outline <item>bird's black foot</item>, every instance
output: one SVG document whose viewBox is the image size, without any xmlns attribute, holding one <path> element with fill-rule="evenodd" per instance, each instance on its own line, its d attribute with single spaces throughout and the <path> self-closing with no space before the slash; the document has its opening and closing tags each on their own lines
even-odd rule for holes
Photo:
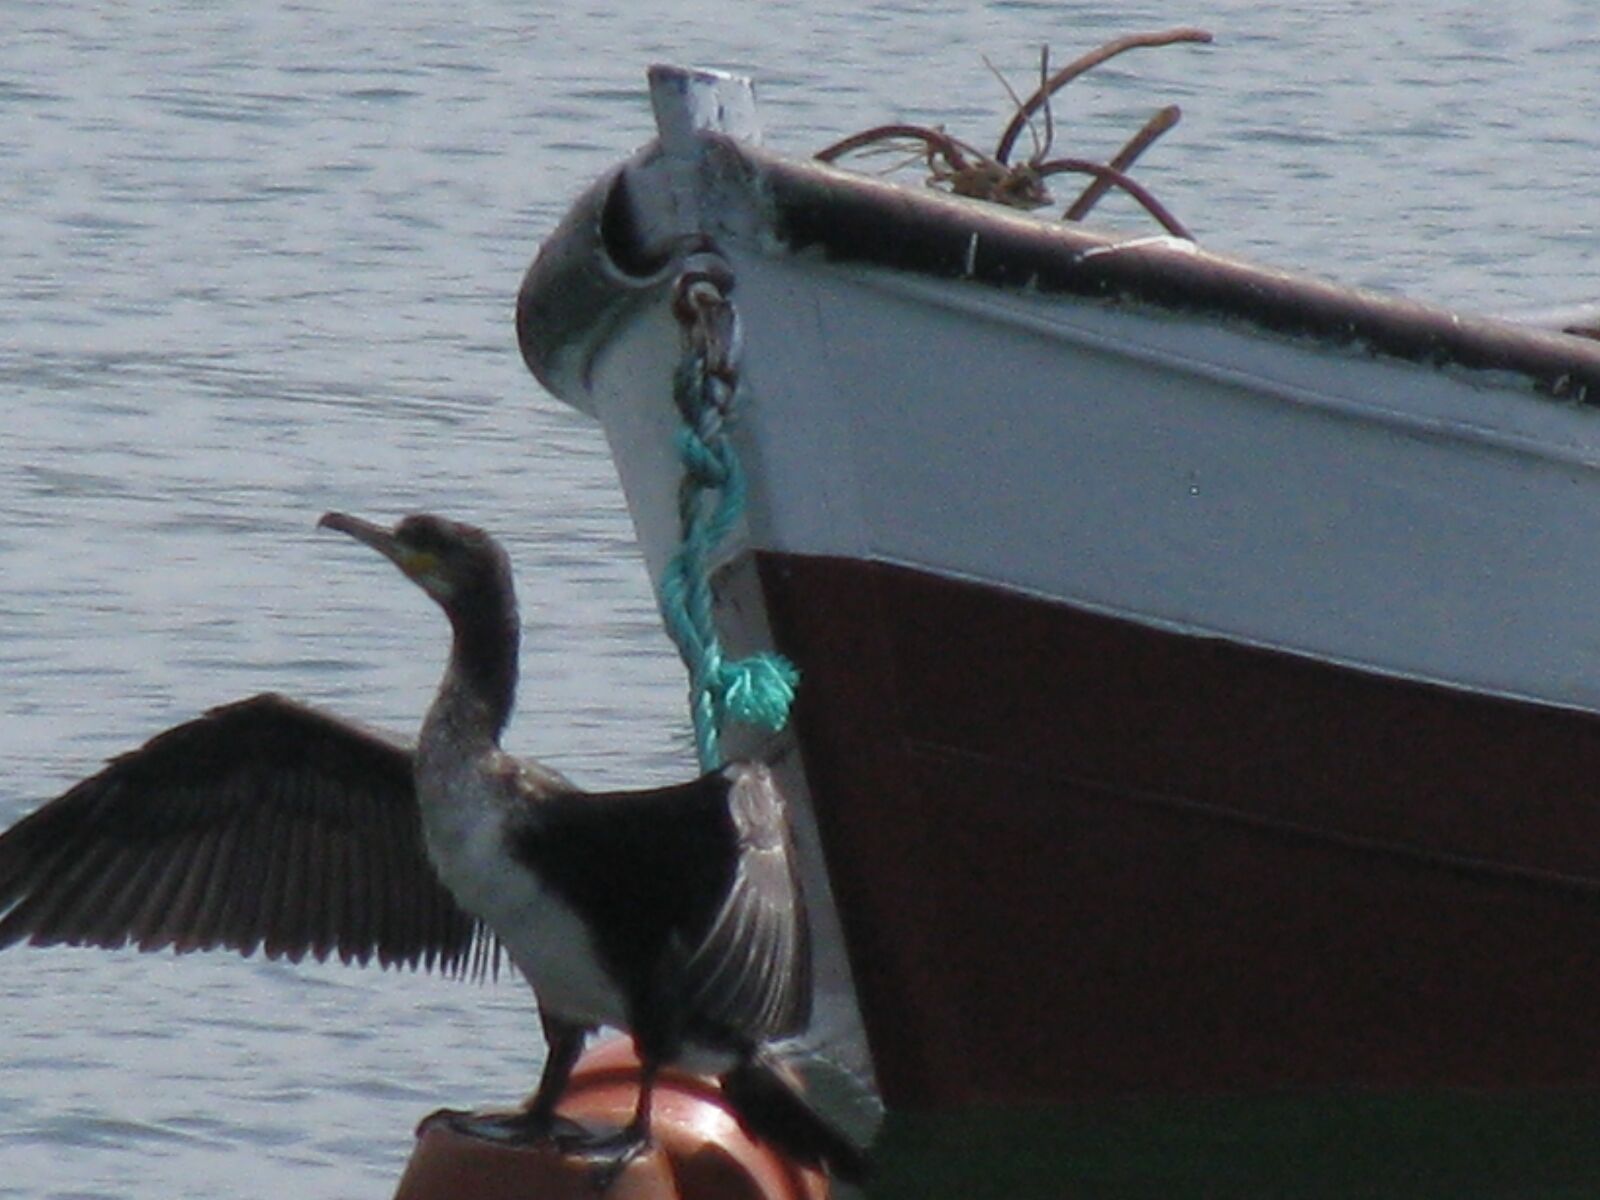
<svg viewBox="0 0 1600 1200">
<path fill-rule="evenodd" d="M 464 1136 L 506 1145 L 526 1145 L 549 1141 L 565 1153 L 564 1144 L 568 1138 L 582 1138 L 588 1136 L 582 1127 L 565 1118 L 524 1110 L 510 1112 L 480 1113 L 462 1110 L 440 1109 L 422 1119 L 415 1130 L 418 1137 L 436 1124 Z"/>
<path fill-rule="evenodd" d="M 552 1140 L 563 1154 L 584 1161 L 589 1169 L 591 1183 L 597 1193 L 604 1193 L 629 1165 L 651 1147 L 649 1133 L 631 1125 L 600 1134 L 573 1125 L 574 1132 L 563 1131 L 552 1134 Z"/>
</svg>

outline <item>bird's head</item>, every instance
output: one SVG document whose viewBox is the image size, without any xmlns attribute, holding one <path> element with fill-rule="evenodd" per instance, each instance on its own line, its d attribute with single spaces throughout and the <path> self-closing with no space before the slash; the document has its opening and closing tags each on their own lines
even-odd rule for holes
<svg viewBox="0 0 1600 1200">
<path fill-rule="evenodd" d="M 416 514 L 405 517 L 391 530 L 348 514 L 329 512 L 320 519 L 319 526 L 341 531 L 382 553 L 453 616 L 462 605 L 509 599 L 511 572 L 506 553 L 490 535 L 478 527 L 429 514 Z"/>
</svg>

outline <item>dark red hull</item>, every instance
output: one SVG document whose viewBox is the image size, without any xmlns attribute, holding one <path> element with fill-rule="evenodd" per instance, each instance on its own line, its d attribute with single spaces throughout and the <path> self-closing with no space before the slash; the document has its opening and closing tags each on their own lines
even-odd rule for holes
<svg viewBox="0 0 1600 1200">
<path fill-rule="evenodd" d="M 777 644 L 807 670 L 796 721 L 880 1085 L 890 1109 L 949 1110 L 987 1102 L 1021 1104 L 1338 1091 L 1479 1090 L 1512 1094 L 1600 1085 L 1600 722 L 1595 716 L 1384 677 L 1291 655 L 1176 634 L 1005 591 L 858 561 L 767 554 L 760 569 Z"/>
</svg>

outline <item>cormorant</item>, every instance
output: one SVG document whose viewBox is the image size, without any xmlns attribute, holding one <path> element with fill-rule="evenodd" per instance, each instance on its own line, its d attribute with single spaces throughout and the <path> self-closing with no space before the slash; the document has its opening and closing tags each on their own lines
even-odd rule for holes
<svg viewBox="0 0 1600 1200">
<path fill-rule="evenodd" d="M 522 1111 L 507 1118 L 436 1114 L 475 1133 L 516 1141 L 546 1138 L 613 1171 L 648 1142 L 651 1083 L 663 1064 L 722 1075 L 725 1090 L 751 1130 L 798 1157 L 848 1177 L 862 1173 L 860 1151 L 800 1099 L 767 1046 L 808 1026 L 811 998 L 809 933 L 781 796 L 766 766 L 739 763 L 675 787 L 605 794 L 584 793 L 548 766 L 506 754 L 498 745 L 515 701 L 520 630 L 509 560 L 495 540 L 476 527 L 430 515 L 409 515 L 391 530 L 345 514 L 328 513 L 318 522 L 380 551 L 442 607 L 454 631 L 448 667 L 414 746 L 271 693 L 227 705 L 158 735 L 0 834 L 0 948 L 22 941 L 185 951 L 220 946 L 295 960 L 310 955 L 479 975 L 507 955 L 534 988 L 549 1053 L 536 1091 Z M 632 1033 L 642 1064 L 640 1098 L 631 1124 L 611 1136 L 583 1137 L 555 1125 L 555 1108 L 588 1034 L 602 1024 Z"/>
</svg>

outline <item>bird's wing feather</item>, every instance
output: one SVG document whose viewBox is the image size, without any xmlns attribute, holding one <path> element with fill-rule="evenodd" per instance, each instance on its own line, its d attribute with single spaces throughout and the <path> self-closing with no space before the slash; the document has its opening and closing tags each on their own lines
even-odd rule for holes
<svg viewBox="0 0 1600 1200">
<path fill-rule="evenodd" d="M 766 767 L 741 764 L 671 788 L 605 793 L 561 792 L 531 796 L 512 847 L 572 907 L 596 917 L 596 947 L 636 1005 L 636 1025 L 664 1011 L 683 1015 L 687 1028 L 659 1031 L 662 1038 L 673 1041 L 696 1026 L 757 1041 L 799 1031 L 810 1016 L 810 942 L 781 796 Z"/>
<path fill-rule="evenodd" d="M 714 922 L 684 965 L 684 983 L 691 991 L 691 1008 L 713 1020 L 756 1032 L 759 1041 L 800 1032 L 809 1021 L 811 994 L 809 927 L 784 800 L 770 770 L 761 764 L 735 764 L 722 772 L 728 781 L 727 804 L 740 850 L 729 893 Z"/>
<path fill-rule="evenodd" d="M 412 779 L 412 753 L 404 742 L 267 693 L 222 707 L 163 733 L 44 805 L 0 836 L 0 949 L 20 941 L 184 951 L 220 947 L 294 960 L 310 955 L 480 975 L 498 964 L 498 948 L 480 924 L 462 911 L 435 877 L 425 855 Z"/>
</svg>

